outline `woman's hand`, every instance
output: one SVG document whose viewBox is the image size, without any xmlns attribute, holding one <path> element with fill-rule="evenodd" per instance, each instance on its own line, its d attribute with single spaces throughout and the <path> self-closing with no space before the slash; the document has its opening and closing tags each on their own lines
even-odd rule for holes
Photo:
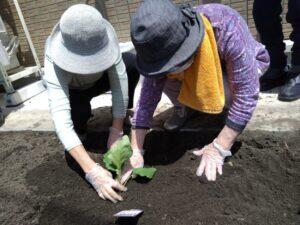
<svg viewBox="0 0 300 225">
<path fill-rule="evenodd" d="M 110 131 L 109 136 L 107 143 L 107 148 L 110 149 L 117 141 L 121 139 L 123 135 L 123 131 L 115 128 L 114 127 L 110 127 Z"/>
<path fill-rule="evenodd" d="M 133 168 L 140 168 L 144 166 L 144 160 L 143 156 L 144 152 L 143 147 L 144 142 L 147 131 L 148 130 L 142 129 L 132 129 L 131 134 L 131 145 L 133 152 L 133 153 L 130 159 L 130 163 L 126 164 L 124 168 L 124 172 L 121 179 L 121 184 L 125 184 L 130 178 L 132 174 Z"/>
<path fill-rule="evenodd" d="M 110 130 L 109 137 L 107 143 L 107 148 L 110 149 L 118 140 L 122 138 L 123 134 L 123 127 L 124 119 L 122 118 L 113 118 L 112 125 L 110 128 Z"/>
<path fill-rule="evenodd" d="M 209 144 L 200 150 L 196 150 L 192 152 L 197 156 L 202 156 L 201 161 L 196 173 L 198 175 L 196 176 L 201 176 L 205 172 L 206 178 L 210 181 L 214 181 L 216 180 L 217 170 L 220 176 L 221 174 L 222 176 L 222 168 L 224 161 L 225 157 L 221 155 L 217 149 L 212 145 L 214 144 Z"/>
<path fill-rule="evenodd" d="M 230 150 L 232 146 L 239 134 L 238 132 L 226 126 L 225 126 L 220 133 L 216 139 L 210 144 L 204 147 L 200 151 L 199 149 L 192 152 L 197 156 L 201 156 L 201 161 L 196 173 L 198 177 L 199 176 L 203 176 L 204 171 L 206 176 L 209 181 L 215 181 L 217 176 L 217 171 L 222 176 L 222 168 L 224 161 L 225 157 L 231 156 Z"/>
<path fill-rule="evenodd" d="M 121 191 L 126 191 L 126 188 L 113 179 L 111 173 L 106 170 L 92 160 L 82 145 L 79 145 L 70 150 L 70 153 L 72 156 L 79 164 L 85 173 L 86 180 L 92 185 L 97 192 L 100 197 L 105 200 L 106 199 L 111 200 L 112 202 L 123 201 L 122 197 L 115 192 L 114 189 Z"/>
<path fill-rule="evenodd" d="M 87 173 L 86 174 L 86 179 L 94 188 L 102 199 L 107 200 L 107 199 L 113 202 L 113 203 L 117 203 L 119 201 L 123 201 L 123 198 L 115 192 L 115 190 L 124 191 L 128 190 L 123 186 L 113 179 L 111 173 L 106 170 L 99 165 L 100 164 L 95 164 L 95 166 Z"/>
<path fill-rule="evenodd" d="M 126 164 L 124 168 L 121 180 L 121 184 L 125 184 L 130 178 L 132 174 L 133 169 L 136 168 L 140 168 L 144 166 L 143 150 L 135 149 L 133 149 L 133 153 L 130 159 L 130 163 Z"/>
</svg>

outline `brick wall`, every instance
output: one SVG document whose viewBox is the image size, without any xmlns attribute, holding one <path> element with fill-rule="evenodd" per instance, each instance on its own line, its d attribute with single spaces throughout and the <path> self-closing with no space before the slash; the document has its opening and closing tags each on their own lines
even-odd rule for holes
<svg viewBox="0 0 300 225">
<path fill-rule="evenodd" d="M 130 40 L 129 30 L 130 18 L 135 11 L 141 0 L 19 0 L 20 5 L 23 13 L 39 57 L 42 63 L 43 61 L 44 47 L 45 39 L 50 33 L 53 27 L 58 21 L 63 12 L 71 5 L 81 3 L 86 3 L 97 7 L 112 24 L 116 31 L 120 41 L 126 41 Z M 0 0 L 0 14 L 4 21 L 9 32 L 19 36 L 21 43 L 19 58 L 21 59 L 22 65 L 30 65 L 34 63 L 22 28 L 12 0 Z M 248 12 L 247 9 L 247 5 L 245 0 L 174 0 L 174 2 L 179 3 L 187 2 L 196 5 L 201 3 L 218 2 L 229 5 L 239 11 L 248 22 L 253 35 L 257 35 L 253 20 L 252 11 L 253 0 L 248 0 Z M 285 23 L 285 15 L 284 18 L 284 27 L 285 37 L 287 38 L 291 30 L 290 26 Z M 285 13 L 287 6 L 287 1 L 285 1 Z"/>
<path fill-rule="evenodd" d="M 140 2 L 140 0 L 105 0 L 105 5 L 107 13 L 108 20 L 111 22 L 114 27 L 116 31 L 120 41 L 126 41 L 130 40 L 130 34 L 129 30 L 130 24 L 130 18 L 133 13 L 134 13 Z M 179 3 L 190 3 L 194 5 L 200 4 L 198 3 L 202 1 L 196 0 L 174 0 L 174 2 Z"/>
<path fill-rule="evenodd" d="M 139 4 L 140 0 L 126 0 L 128 1 L 120 0 L 105 0 L 105 4 L 109 21 L 113 24 L 119 37 L 120 41 L 126 41 L 130 40 L 129 33 L 129 25 L 130 17 L 134 12 Z M 252 14 L 253 4 L 253 0 L 247 0 L 249 1 L 241 0 L 197 0 L 192 1 L 184 0 L 173 0 L 177 3 L 187 2 L 196 5 L 202 3 L 210 3 L 217 2 L 225 4 L 230 6 L 235 9 L 244 17 L 248 24 L 253 35 L 257 38 L 257 33 L 254 22 Z M 284 24 L 283 28 L 286 40 L 288 39 L 291 31 L 291 26 L 286 23 L 285 16 L 287 9 L 287 1 L 284 1 L 284 9 L 283 24 Z"/>
</svg>

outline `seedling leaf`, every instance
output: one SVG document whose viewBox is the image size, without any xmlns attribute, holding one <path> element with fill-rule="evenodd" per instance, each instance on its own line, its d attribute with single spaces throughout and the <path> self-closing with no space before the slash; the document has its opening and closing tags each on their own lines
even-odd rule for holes
<svg viewBox="0 0 300 225">
<path fill-rule="evenodd" d="M 133 176 L 134 176 L 137 175 L 135 176 L 145 177 L 149 179 L 152 179 L 154 176 L 157 170 L 158 169 L 156 169 L 152 167 L 153 168 L 137 168 L 133 169 Z"/>
<path fill-rule="evenodd" d="M 107 169 L 117 174 L 117 180 L 121 180 L 121 172 L 122 168 L 126 162 L 131 158 L 132 152 L 130 142 L 128 136 L 123 136 L 122 139 L 117 142 L 103 157 L 103 161 Z"/>
</svg>

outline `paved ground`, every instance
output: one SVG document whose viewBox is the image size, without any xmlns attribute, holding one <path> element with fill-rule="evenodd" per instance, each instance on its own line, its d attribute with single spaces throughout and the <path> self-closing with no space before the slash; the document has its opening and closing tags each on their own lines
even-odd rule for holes
<svg viewBox="0 0 300 225">
<path fill-rule="evenodd" d="M 258 106 L 256 110 L 253 118 L 247 128 L 249 130 L 285 131 L 293 131 L 300 130 L 300 100 L 293 102 L 281 102 L 277 100 L 276 90 L 274 93 L 265 94 L 261 94 Z M 5 112 L 6 116 L 5 124 L 0 129 L 0 131 L 20 131 L 24 130 L 43 131 L 52 131 L 54 128 L 48 106 L 47 92 L 43 92 L 43 93 L 35 97 L 18 107 L 12 108 L 7 108 Z M 109 107 L 111 104 L 111 95 L 108 93 L 92 100 L 92 106 L 95 115 L 90 122 L 90 130 L 99 129 L 106 129 L 109 125 L 110 118 Z M 172 107 L 167 97 L 163 96 L 156 113 L 160 113 Z M 164 116 L 164 118 L 167 117 L 170 112 L 169 110 Z M 139 87 L 138 89 L 135 100 L 139 94 Z"/>
<path fill-rule="evenodd" d="M 284 131 L 293 131 L 300 130 L 300 100 L 293 102 L 281 102 L 277 100 L 276 89 L 273 93 L 261 94 L 258 106 L 250 123 L 247 127 L 248 130 Z M 54 128 L 48 106 L 47 92 L 44 92 L 26 102 L 21 106 L 13 108 L 9 108 L 5 110 L 6 117 L 6 121 L 4 125 L 0 127 L 0 131 L 20 131 L 24 130 L 41 131 L 53 131 Z M 111 94 L 106 94 L 91 100 L 94 116 L 90 121 L 89 128 L 92 130 L 107 129 L 110 123 L 110 118 Z M 155 114 L 159 114 L 164 112 L 160 119 L 165 119 L 172 112 L 167 110 L 172 107 L 167 97 L 164 95 Z M 134 48 L 131 42 L 120 43 L 121 52 L 131 51 Z M 286 41 L 286 52 L 289 59 L 292 43 L 290 41 Z M 203 121 L 197 120 L 195 125 L 193 120 L 193 127 L 199 127 Z M 140 91 L 140 87 L 138 87 L 136 93 L 135 101 Z"/>
</svg>

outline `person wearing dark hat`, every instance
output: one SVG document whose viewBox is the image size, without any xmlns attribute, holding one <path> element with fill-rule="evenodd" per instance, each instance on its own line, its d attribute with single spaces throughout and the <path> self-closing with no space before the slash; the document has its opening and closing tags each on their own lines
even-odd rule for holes
<svg viewBox="0 0 300 225">
<path fill-rule="evenodd" d="M 227 6 L 219 4 L 212 4 L 200 5 L 195 9 L 188 5 L 175 6 L 170 0 L 146 0 L 140 6 L 131 21 L 131 37 L 137 53 L 137 68 L 144 77 L 141 93 L 132 122 L 132 144 L 133 154 L 130 160 L 131 165 L 123 175 L 121 183 L 126 181 L 134 168 L 143 166 L 143 147 L 145 136 L 151 125 L 152 117 L 164 90 L 173 103 L 183 111 L 187 108 L 206 113 L 217 114 L 223 111 L 225 104 L 229 107 L 227 118 L 224 127 L 214 141 L 201 149 L 195 149 L 194 154 L 202 158 L 197 171 L 198 177 L 205 173 L 208 180 L 215 181 L 217 173 L 222 174 L 222 166 L 225 158 L 231 155 L 230 149 L 238 136 L 248 123 L 257 104 L 259 93 L 259 77 L 267 69 L 269 62 L 269 56 L 264 47 L 253 38 L 243 18 L 234 10 Z M 186 112 L 181 115 L 176 115 L 171 117 L 186 117 Z M 177 119 L 171 120 L 176 123 Z M 179 112 L 174 110 L 174 114 Z"/>
<path fill-rule="evenodd" d="M 111 90 L 112 94 L 112 108 L 113 120 L 107 144 L 108 149 L 123 135 L 123 122 L 126 115 L 127 108 L 133 107 L 133 97 L 135 88 L 139 78 L 139 74 L 136 69 L 135 60 L 135 55 L 128 53 L 121 54 L 117 37 L 115 31 L 110 23 L 94 8 L 90 6 L 82 4 L 78 4 L 71 7 L 63 14 L 59 22 L 54 28 L 50 36 L 46 41 L 45 60 L 45 73 L 43 77 L 48 91 L 50 108 L 56 131 L 57 134 L 64 147 L 77 162 L 85 173 L 85 177 L 95 189 L 101 198 L 110 200 L 114 202 L 121 201 L 122 197 L 114 191 L 116 190 L 125 191 L 125 187 L 113 179 L 111 174 L 90 158 L 81 141 L 86 132 L 88 119 L 91 117 L 91 108 L 90 101 L 94 97 Z"/>
<path fill-rule="evenodd" d="M 283 41 L 284 37 L 282 29 L 281 19 L 282 9 L 282 0 L 254 0 L 253 7 L 253 15 L 256 27 L 259 33 L 261 41 L 266 47 L 269 53 L 271 61 L 270 67 L 260 79 L 261 89 L 263 91 L 267 91 L 279 86 L 282 86 L 278 95 L 278 99 L 284 101 L 294 101 L 300 98 L 300 0 L 288 0 L 288 12 L 286 16 L 286 21 L 292 25 L 292 31 L 290 38 L 293 42 L 291 66 L 287 66 L 287 57 L 284 52 L 286 47 Z"/>
</svg>

